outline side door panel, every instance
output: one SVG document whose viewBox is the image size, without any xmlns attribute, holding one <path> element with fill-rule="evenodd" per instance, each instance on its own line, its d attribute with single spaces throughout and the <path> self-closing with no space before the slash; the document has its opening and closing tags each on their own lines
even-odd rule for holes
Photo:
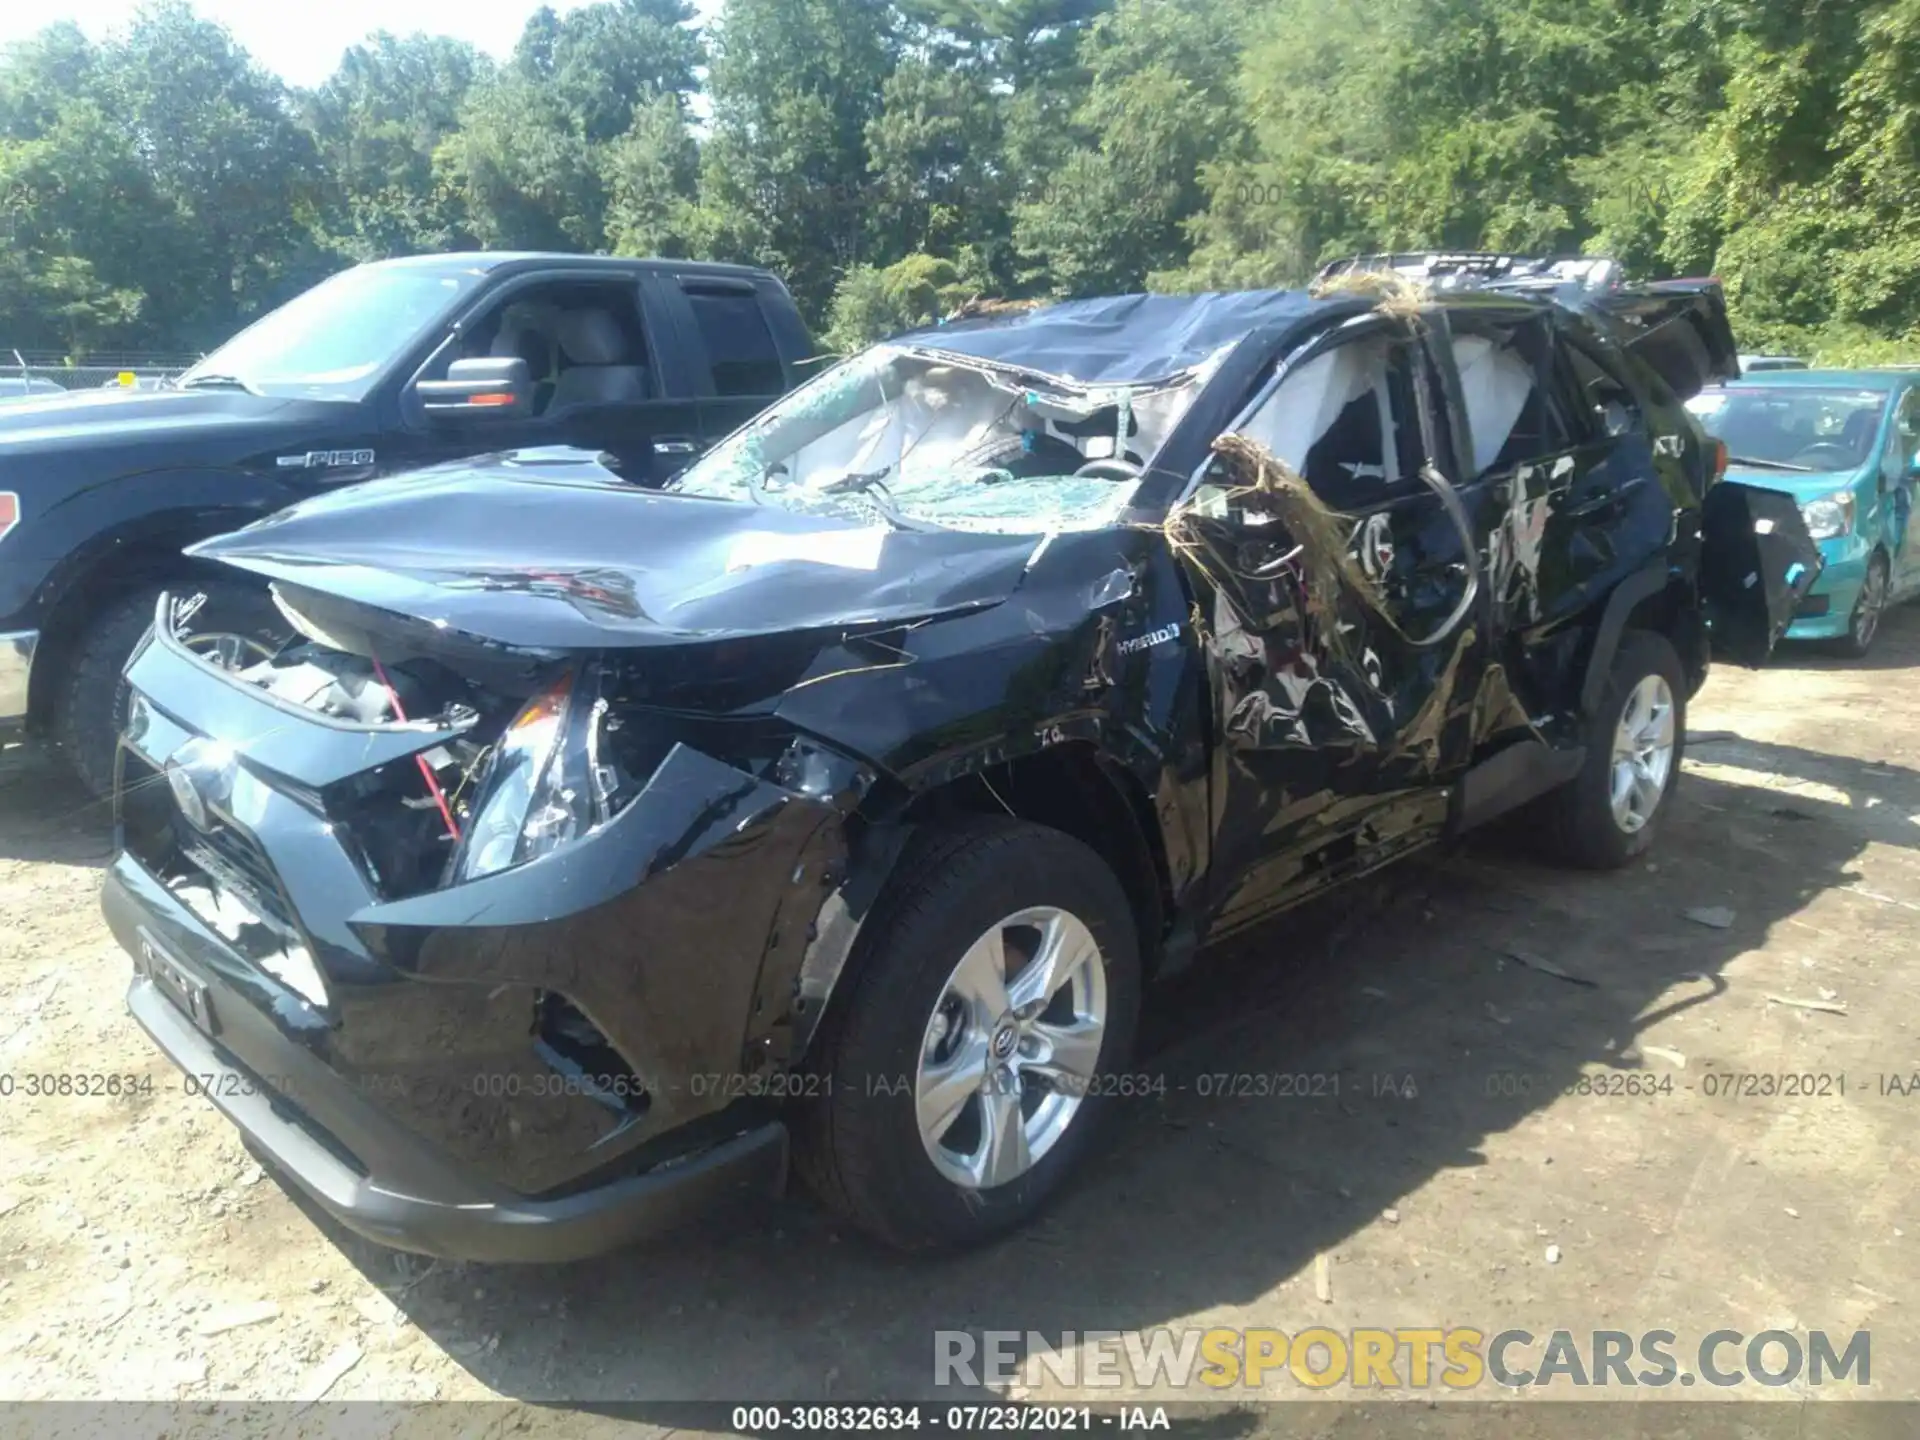
<svg viewBox="0 0 1920 1440">
<path fill-rule="evenodd" d="M 789 388 L 794 379 L 788 357 L 783 354 L 777 325 L 758 286 L 748 279 L 689 274 L 657 276 L 658 302 L 664 314 L 669 312 L 683 351 L 688 392 L 697 397 L 694 426 L 689 437 L 701 451 L 757 415 Z"/>
<path fill-rule="evenodd" d="M 1433 410 L 1417 398 L 1431 374 L 1416 344 L 1382 327 L 1321 354 L 1301 356 L 1249 407 L 1192 500 L 1175 509 L 1168 534 L 1187 567 L 1197 598 L 1191 622 L 1206 660 L 1220 740 L 1213 765 L 1215 924 L 1229 929 L 1387 860 L 1432 837 L 1446 819 L 1446 782 L 1471 759 L 1471 713 L 1486 654 L 1471 514 L 1481 508 L 1470 494 L 1448 502 L 1417 475 L 1429 455 L 1444 455 Z M 1402 360 L 1392 381 L 1371 357 L 1352 364 L 1367 344 L 1385 345 Z"/>
<path fill-rule="evenodd" d="M 1763 666 L 1821 571 L 1820 548 L 1808 535 L 1797 499 L 1789 493 L 1743 483 L 1722 482 L 1709 489 L 1702 510 L 1701 586 L 1716 654 L 1753 668 Z"/>
</svg>

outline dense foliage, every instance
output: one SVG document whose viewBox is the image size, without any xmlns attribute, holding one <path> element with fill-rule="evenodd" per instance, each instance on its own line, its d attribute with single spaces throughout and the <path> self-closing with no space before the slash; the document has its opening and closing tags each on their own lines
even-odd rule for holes
<svg viewBox="0 0 1920 1440">
<path fill-rule="evenodd" d="M 180 0 L 164 0 L 104 44 L 57 24 L 0 59 L 0 341 L 34 348 L 203 347 L 327 272 L 363 258 L 452 247 L 548 248 L 743 259 L 779 269 L 832 344 L 851 345 L 972 298 L 1296 283 L 1327 257 L 1361 248 L 1442 245 L 1609 251 L 1643 272 L 1722 275 L 1748 346 L 1789 346 L 1830 359 L 1885 359 L 1920 341 L 1920 142 L 1920 0 L 1044 0 L 729 0 L 704 34 L 685 0 L 618 0 L 535 14 L 502 64 L 446 37 L 377 35 L 352 49 L 317 91 L 291 92 Z"/>
</svg>

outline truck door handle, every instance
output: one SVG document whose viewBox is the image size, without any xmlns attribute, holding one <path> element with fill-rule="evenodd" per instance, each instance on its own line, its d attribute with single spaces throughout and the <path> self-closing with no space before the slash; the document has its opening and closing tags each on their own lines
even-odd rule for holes
<svg viewBox="0 0 1920 1440">
<path fill-rule="evenodd" d="M 652 451 L 655 455 L 666 456 L 683 456 L 697 454 L 700 448 L 697 442 L 688 437 L 679 436 L 657 437 L 652 443 Z"/>
</svg>

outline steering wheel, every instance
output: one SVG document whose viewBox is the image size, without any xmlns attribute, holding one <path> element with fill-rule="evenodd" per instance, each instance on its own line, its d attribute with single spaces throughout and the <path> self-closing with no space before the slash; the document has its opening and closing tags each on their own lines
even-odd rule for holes
<svg viewBox="0 0 1920 1440">
<path fill-rule="evenodd" d="M 1115 457 L 1090 460 L 1077 468 L 1073 473 L 1076 478 L 1097 478 L 1121 481 L 1138 479 L 1144 472 L 1144 466 L 1131 461 Z"/>
<path fill-rule="evenodd" d="M 1796 454 L 1794 458 L 1795 463 L 1805 462 L 1811 458 L 1826 459 L 1830 458 L 1844 465 L 1853 463 L 1852 451 L 1850 447 L 1836 442 L 1819 442 Z"/>
</svg>

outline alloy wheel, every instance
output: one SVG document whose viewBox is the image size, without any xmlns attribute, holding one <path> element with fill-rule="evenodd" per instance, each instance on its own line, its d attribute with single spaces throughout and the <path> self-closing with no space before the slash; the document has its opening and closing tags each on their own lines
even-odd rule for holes
<svg viewBox="0 0 1920 1440">
<path fill-rule="evenodd" d="M 1628 696 L 1614 736 L 1610 800 L 1615 822 L 1625 834 L 1637 834 L 1653 819 L 1671 776 L 1675 751 L 1675 709 L 1673 693 L 1666 679 L 1656 673 L 1644 676 Z"/>
<path fill-rule="evenodd" d="M 1884 566 L 1877 559 L 1870 565 L 1854 610 L 1851 622 L 1852 636 L 1855 648 L 1864 651 L 1870 644 L 1876 633 L 1885 608 L 1888 586 L 1888 577 Z"/>
<path fill-rule="evenodd" d="M 917 1063 L 915 1105 L 922 1143 L 940 1175 L 962 1188 L 981 1191 L 1005 1185 L 1031 1170 L 1063 1137 L 1088 1094 L 1105 1038 L 1108 1010 L 1105 968 L 1099 945 L 1084 922 L 1065 910 L 1044 906 L 1022 910 L 997 923 L 969 946 L 948 978 L 924 1030 Z"/>
</svg>

